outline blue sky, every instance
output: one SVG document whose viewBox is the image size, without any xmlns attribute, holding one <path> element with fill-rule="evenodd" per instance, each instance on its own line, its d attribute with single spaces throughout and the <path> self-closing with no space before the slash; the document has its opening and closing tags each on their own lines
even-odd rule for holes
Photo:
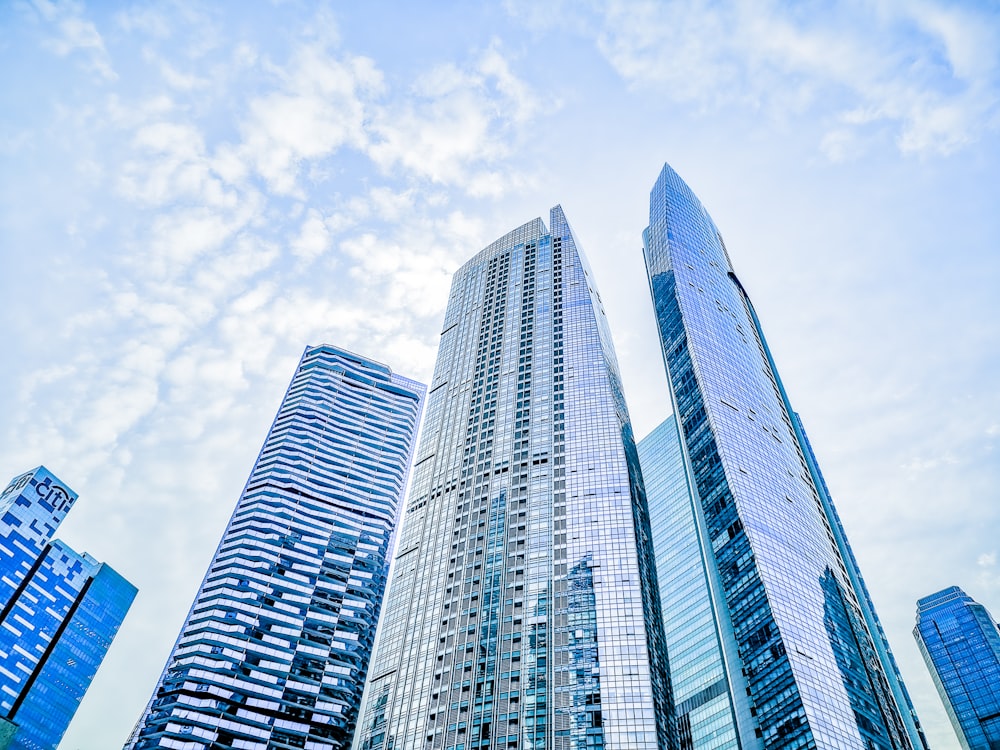
<svg viewBox="0 0 1000 750">
<path fill-rule="evenodd" d="M 120 747 L 146 702 L 304 346 L 328 341 L 379 358 L 405 376 L 429 379 L 452 271 L 502 233 L 562 203 L 594 268 L 612 326 L 637 435 L 647 434 L 669 411 L 641 256 L 649 188 L 668 160 L 697 192 L 723 233 L 737 271 L 754 301 L 793 402 L 802 416 L 934 748 L 958 747 L 911 637 L 916 598 L 957 583 L 1000 615 L 1000 388 L 1000 143 L 1000 7 L 990 2 L 709 2 L 305 3 L 91 3 L 6 2 L 0 10 L 0 323 L 5 353 L 0 381 L 0 475 L 12 476 L 43 462 L 82 495 L 60 536 L 110 563 L 140 587 L 139 597 L 62 746 L 70 750 Z"/>
</svg>

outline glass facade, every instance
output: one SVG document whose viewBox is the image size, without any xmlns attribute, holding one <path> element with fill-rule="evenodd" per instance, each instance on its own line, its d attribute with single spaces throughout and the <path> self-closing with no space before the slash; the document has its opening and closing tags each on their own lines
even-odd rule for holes
<svg viewBox="0 0 1000 750">
<path fill-rule="evenodd" d="M 713 590 L 718 588 L 718 580 L 700 542 L 704 534 L 689 486 L 676 420 L 672 415 L 637 444 L 649 508 L 650 521 L 656 561 L 679 740 L 680 750 L 735 750 L 740 747 L 737 724 L 729 686 L 731 680 L 724 651 L 717 604 L 713 599 Z"/>
<path fill-rule="evenodd" d="M 604 313 L 594 281 L 560 207 L 550 212 L 550 230 L 537 218 L 499 239 L 466 263 L 454 276 L 421 441 L 354 744 L 356 750 L 511 748 L 572 750 L 590 748 L 675 748 L 676 744 L 648 516 L 635 445 Z"/>
<path fill-rule="evenodd" d="M 997 623 L 986 609 L 958 587 L 950 587 L 918 601 L 917 623 L 913 633 L 964 750 L 1000 750 L 1000 634 Z"/>
<path fill-rule="evenodd" d="M 723 240 L 705 209 L 680 177 L 666 165 L 650 194 L 650 225 L 643 234 L 645 259 L 680 440 L 703 568 L 728 680 L 738 740 L 742 746 L 777 748 L 918 748 L 924 745 L 922 734 L 800 422 L 790 406 L 751 303 L 732 268 Z M 709 673 L 703 688 L 708 689 L 715 676 Z"/>
<path fill-rule="evenodd" d="M 0 716 L 13 735 L 8 747 L 20 750 L 53 750 L 58 745 L 134 599 L 137 590 L 111 568 L 86 554 L 80 554 L 52 536 L 78 496 L 43 466 L 13 479 L 0 496 Z"/>
<path fill-rule="evenodd" d="M 386 366 L 335 347 L 318 345 L 305 351 L 150 702 L 126 747 L 155 748 L 270 750 L 280 748 L 342 748 L 350 745 L 388 570 L 391 546 L 425 390 L 423 385 L 392 373 Z"/>
</svg>

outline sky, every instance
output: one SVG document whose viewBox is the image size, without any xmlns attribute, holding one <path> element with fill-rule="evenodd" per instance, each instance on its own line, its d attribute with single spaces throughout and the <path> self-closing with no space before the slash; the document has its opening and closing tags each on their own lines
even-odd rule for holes
<svg viewBox="0 0 1000 750">
<path fill-rule="evenodd" d="M 304 347 L 327 342 L 376 358 L 406 377 L 429 380 L 452 272 L 490 241 L 561 203 L 591 263 L 611 323 L 636 434 L 642 437 L 670 413 L 641 251 L 650 187 L 668 161 L 697 193 L 721 230 L 737 273 L 753 300 L 791 400 L 805 424 L 903 674 L 935 750 L 959 747 L 912 638 L 916 599 L 955 584 L 1000 615 L 1000 9 L 995 0 L 913 0 L 480 2 L 66 2 L 10 0 L 0 10 L 0 476 L 11 477 L 43 463 L 81 495 L 59 537 L 115 567 L 141 591 L 61 746 L 65 750 L 105 750 L 123 744 L 150 695 Z"/>
</svg>

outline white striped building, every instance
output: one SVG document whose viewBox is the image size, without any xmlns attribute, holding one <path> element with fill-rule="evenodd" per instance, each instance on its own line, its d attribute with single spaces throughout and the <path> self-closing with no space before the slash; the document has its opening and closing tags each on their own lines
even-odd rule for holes
<svg viewBox="0 0 1000 750">
<path fill-rule="evenodd" d="M 267 750 L 282 748 L 341 748 L 350 744 L 388 571 L 393 533 L 407 474 L 425 389 L 423 385 L 391 373 L 388 367 L 332 346 L 307 347 L 147 709 L 126 746 L 129 750 L 233 748 Z"/>
</svg>

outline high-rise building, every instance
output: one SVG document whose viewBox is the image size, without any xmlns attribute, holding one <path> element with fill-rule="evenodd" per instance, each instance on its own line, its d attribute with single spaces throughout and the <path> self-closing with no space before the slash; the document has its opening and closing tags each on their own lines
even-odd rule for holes
<svg viewBox="0 0 1000 750">
<path fill-rule="evenodd" d="M 737 750 L 740 746 L 720 622 L 714 611 L 709 574 L 689 482 L 690 478 L 685 466 L 676 418 L 672 415 L 637 444 L 648 503 L 657 570 L 680 749 Z"/>
<path fill-rule="evenodd" d="M 537 218 L 495 241 L 464 265 L 453 279 L 421 441 L 354 744 L 357 750 L 632 748 L 675 748 L 662 632 L 645 497 L 617 365 L 599 295 L 562 210 L 552 208 L 549 229 Z"/>
<path fill-rule="evenodd" d="M 660 574 L 704 587 L 694 599 L 709 610 L 717 643 L 700 627 L 684 637 L 691 646 L 704 643 L 705 677 L 683 675 L 685 681 L 703 679 L 702 694 L 688 681 L 678 710 L 683 728 L 685 710 L 709 703 L 715 690 L 727 689 L 732 717 L 719 713 L 723 732 L 735 731 L 727 746 L 782 748 L 921 748 L 925 741 L 802 426 L 789 403 L 749 297 L 735 275 L 718 229 L 691 190 L 669 166 L 665 166 L 650 195 L 650 225 L 644 233 L 644 252 L 674 412 L 677 417 L 686 487 L 694 499 L 685 523 L 695 527 L 699 549 L 686 557 L 702 567 L 682 574 L 666 569 Z M 672 658 L 682 663 L 681 649 L 671 642 Z M 696 617 L 668 609 L 665 617 Z"/>
<path fill-rule="evenodd" d="M 136 588 L 109 567 L 87 554 L 79 554 L 53 536 L 78 496 L 43 466 L 14 478 L 0 496 L 0 747 L 21 750 L 54 750 L 64 734 L 136 595 Z"/>
<path fill-rule="evenodd" d="M 423 385 L 393 373 L 386 366 L 333 346 L 307 347 L 151 699 L 126 747 L 140 749 L 155 748 L 271 750 L 281 748 L 343 748 L 350 744 L 388 571 L 391 546 L 425 390 Z"/>
<path fill-rule="evenodd" d="M 954 728 L 965 750 L 1000 750 L 1000 634 L 997 623 L 984 606 L 976 602 L 959 587 L 953 586 L 919 600 L 916 625 L 913 633 Z"/>
</svg>

